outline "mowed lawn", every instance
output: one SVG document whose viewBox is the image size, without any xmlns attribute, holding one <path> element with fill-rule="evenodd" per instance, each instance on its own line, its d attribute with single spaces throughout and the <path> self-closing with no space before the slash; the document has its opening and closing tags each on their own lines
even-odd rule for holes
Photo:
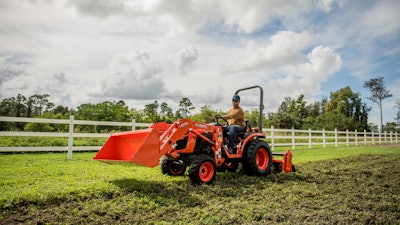
<svg viewBox="0 0 400 225">
<path fill-rule="evenodd" d="M 193 186 L 187 176 L 173 177 L 163 175 L 158 167 L 154 168 L 124 165 L 111 165 L 91 160 L 95 153 L 73 153 L 73 160 L 67 160 L 67 153 L 0 154 L 0 224 L 400 224 L 400 145 L 375 145 L 375 146 L 312 148 L 296 148 L 293 152 L 297 172 L 288 174 L 274 174 L 264 177 L 245 176 L 242 172 L 232 173 L 217 173 L 216 183 L 212 185 Z"/>
</svg>

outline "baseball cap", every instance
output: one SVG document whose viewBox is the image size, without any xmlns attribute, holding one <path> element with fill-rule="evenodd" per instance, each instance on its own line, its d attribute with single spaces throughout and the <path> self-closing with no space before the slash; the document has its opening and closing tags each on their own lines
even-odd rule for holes
<svg viewBox="0 0 400 225">
<path fill-rule="evenodd" d="M 232 100 L 236 101 L 240 101 L 240 96 L 238 95 L 234 95 L 232 98 Z"/>
</svg>

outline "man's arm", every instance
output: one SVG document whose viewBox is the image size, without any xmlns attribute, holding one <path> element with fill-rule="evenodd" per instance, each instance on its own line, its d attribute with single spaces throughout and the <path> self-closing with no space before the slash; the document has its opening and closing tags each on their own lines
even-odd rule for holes
<svg viewBox="0 0 400 225">
<path fill-rule="evenodd" d="M 244 116 L 242 112 L 241 114 L 241 110 L 231 110 L 230 109 L 229 114 L 225 115 L 222 115 L 221 118 L 225 120 L 234 119 L 239 119 L 239 118 Z M 232 112 L 233 111 L 235 112 Z"/>
</svg>

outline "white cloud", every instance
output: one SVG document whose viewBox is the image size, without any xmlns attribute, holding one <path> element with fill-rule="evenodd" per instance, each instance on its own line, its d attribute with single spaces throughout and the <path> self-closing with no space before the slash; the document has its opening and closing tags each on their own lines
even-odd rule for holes
<svg viewBox="0 0 400 225">
<path fill-rule="evenodd" d="M 294 63 L 298 63 L 302 61 L 304 57 L 303 52 L 309 45 L 311 41 L 311 35 L 307 32 L 298 33 L 290 31 L 281 31 L 271 37 L 266 46 L 259 46 L 256 42 L 249 43 L 247 50 L 247 55 L 232 63 L 227 70 L 227 72 L 255 71 L 260 70 L 270 70 L 274 71 L 278 68 L 284 67 Z"/>
<path fill-rule="evenodd" d="M 400 1 L 377 1 L 361 14 L 359 18 L 354 25 L 359 29 L 359 35 L 366 35 L 363 39 L 369 39 L 374 38 L 385 37 L 392 38 L 392 34 L 393 35 L 400 31 L 400 24 L 397 22 L 400 21 L 400 16 L 399 12 L 400 8 Z"/>
<path fill-rule="evenodd" d="M 158 6 L 154 9 L 153 13 L 160 15 L 158 21 L 162 24 L 168 26 L 170 30 L 168 34 L 173 36 L 183 34 L 187 32 L 192 31 L 198 29 L 206 23 L 206 21 L 210 21 L 214 20 L 214 14 L 212 13 L 214 10 L 211 2 L 194 0 L 190 1 L 180 0 L 171 0 L 169 1 L 159 1 Z"/>
<path fill-rule="evenodd" d="M 55 73 L 51 75 L 44 75 L 24 73 L 11 79 L 6 81 L 1 87 L 1 95 L 4 95 L 4 97 L 10 97 L 14 96 L 18 93 L 24 95 L 28 97 L 35 94 L 50 94 L 50 101 L 55 102 L 58 106 L 59 104 L 70 107 L 76 106 L 76 103 L 87 98 L 84 96 L 78 96 L 82 93 L 81 90 L 83 89 L 79 83 L 74 81 L 68 76 L 63 73 Z M 73 95 L 78 93 L 75 99 L 73 99 Z"/>
<path fill-rule="evenodd" d="M 341 67 L 341 58 L 339 54 L 327 47 L 322 46 L 314 47 L 311 52 L 307 54 L 305 61 L 301 63 L 298 63 L 296 67 L 291 68 L 290 73 L 282 74 L 276 77 L 269 77 L 263 86 L 267 93 L 265 101 L 267 106 L 267 111 L 275 111 L 278 107 L 285 97 L 297 98 L 300 94 L 304 94 L 306 98 L 312 98 L 320 94 L 321 90 L 321 84 L 325 82 L 337 72 Z"/>
<path fill-rule="evenodd" d="M 395 0 L 385 0 L 383 1 L 366 1 L 368 2 L 354 1 L 338 2 L 340 9 L 327 15 L 320 21 L 315 21 L 319 25 L 318 32 L 320 42 L 340 50 L 343 57 L 343 67 L 351 72 L 349 74 L 360 79 L 367 79 L 371 72 L 376 70 L 381 64 L 380 60 L 384 58 L 384 61 L 391 60 L 392 57 L 399 54 L 399 48 L 392 44 L 399 41 L 400 27 L 400 14 L 398 13 L 400 9 L 400 2 Z"/>
<path fill-rule="evenodd" d="M 26 67 L 24 64 L 19 64 L 15 62 L 12 62 L 13 58 L 12 56 L 0 56 L 0 87 L 1 87 L 3 83 L 7 82 L 9 80 L 14 79 L 14 78 L 22 75 L 25 73 Z"/>
<path fill-rule="evenodd" d="M 250 0 L 252 1 L 241 0 L 235 1 L 235 4 L 228 0 L 218 2 L 220 12 L 226 26 L 228 26 L 231 30 L 246 33 L 250 33 L 259 30 L 274 19 L 281 18 L 294 14 L 300 14 L 303 12 L 309 11 L 312 7 L 312 0 L 305 0 L 283 1 L 279 0 L 259 1 Z"/>
<path fill-rule="evenodd" d="M 228 0 L 220 1 L 216 0 L 208 1 L 190 0 L 192 1 L 180 0 L 161 1 L 157 0 L 148 1 L 142 0 L 109 1 L 83 0 L 70 0 L 68 4 L 73 7 L 82 14 L 97 17 L 104 18 L 124 15 L 132 18 L 149 17 L 156 15 L 157 21 L 161 24 L 165 25 L 169 28 L 168 35 L 174 36 L 189 31 L 199 29 L 204 25 L 217 24 L 221 22 L 225 24 L 227 31 L 243 33 L 251 33 L 259 30 L 267 24 L 277 18 L 281 19 L 290 16 L 304 13 L 312 10 L 313 4 L 313 0 L 299 0 L 289 1 L 271 0 L 267 1 L 239 0 L 233 4 Z M 326 10 L 333 3 L 321 0 L 318 3 L 321 9 Z"/>
<path fill-rule="evenodd" d="M 129 14 L 133 15 L 140 16 L 147 12 L 151 12 L 159 3 L 161 1 L 155 0 L 145 0 L 123 1 L 96 0 L 69 0 L 67 4 L 77 9 L 80 13 L 96 17 L 106 17 L 123 14 Z"/>
<path fill-rule="evenodd" d="M 168 1 L 152 0 L 131 0 L 119 1 L 77 0 L 70 0 L 69 5 L 76 9 L 79 13 L 93 17 L 105 18 L 112 17 L 124 17 L 128 23 L 135 22 L 132 20 L 151 21 L 152 24 L 148 24 L 143 28 L 148 29 L 154 29 L 155 26 L 159 29 L 166 29 L 167 31 L 166 35 L 173 36 L 195 29 L 204 24 L 213 15 L 209 13 L 212 8 L 202 2 L 192 1 L 172 0 Z"/>
<path fill-rule="evenodd" d="M 343 7 L 344 3 L 345 5 L 345 0 L 317 0 L 316 2 L 316 6 L 320 9 L 328 13 L 332 10 L 333 5 L 336 3 L 339 7 Z"/>
<path fill-rule="evenodd" d="M 300 66 L 299 71 L 303 78 L 304 77 L 307 83 L 310 82 L 314 84 L 318 84 L 327 80 L 329 77 L 331 75 L 338 71 L 341 67 L 342 62 L 340 55 L 336 53 L 331 49 L 327 47 L 321 46 L 317 46 L 307 55 L 308 61 Z"/>
<path fill-rule="evenodd" d="M 199 54 L 196 48 L 186 48 L 184 49 L 183 49 L 177 53 L 175 61 L 178 72 L 182 75 L 186 75 L 187 71 L 195 66 L 195 64 L 198 58 Z"/>
<path fill-rule="evenodd" d="M 308 61 L 299 66 L 299 74 L 301 75 L 301 79 L 299 83 L 293 85 L 293 87 L 300 91 L 308 96 L 313 96 L 321 92 L 321 84 L 329 79 L 333 75 L 340 70 L 342 65 L 342 61 L 340 55 L 331 49 L 327 47 L 321 46 L 317 46 L 307 55 Z"/>
<path fill-rule="evenodd" d="M 161 78 L 160 75 L 161 68 L 159 63 L 151 60 L 147 52 L 136 52 L 134 53 L 124 54 L 120 54 L 114 57 L 107 77 L 100 82 L 100 87 L 93 95 L 105 97 L 110 97 L 130 99 L 151 100 L 160 97 L 164 91 L 164 83 Z"/>
<path fill-rule="evenodd" d="M 71 106 L 73 105 L 72 100 L 72 96 L 70 95 L 74 92 L 73 90 L 79 85 L 69 80 L 67 76 L 63 73 L 55 73 L 51 75 L 42 80 L 35 88 L 33 93 L 48 94 L 50 95 L 51 101 L 52 101 L 65 106 Z"/>
</svg>

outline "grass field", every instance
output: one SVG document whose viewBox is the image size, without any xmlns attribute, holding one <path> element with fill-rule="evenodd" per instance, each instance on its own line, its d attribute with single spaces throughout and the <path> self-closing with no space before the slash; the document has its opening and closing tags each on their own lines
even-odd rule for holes
<svg viewBox="0 0 400 225">
<path fill-rule="evenodd" d="M 352 147 L 317 149 L 295 148 L 294 155 L 297 172 L 288 174 L 274 174 L 264 177 L 249 177 L 240 172 L 234 173 L 218 173 L 215 184 L 211 185 L 192 186 L 187 176 L 171 177 L 162 174 L 158 167 L 153 169 L 139 166 L 111 165 L 91 160 L 95 153 L 73 153 L 73 160 L 68 160 L 66 153 L 6 154 L 0 154 L 0 224 L 400 224 L 400 145 L 386 145 L 384 146 Z"/>
</svg>

